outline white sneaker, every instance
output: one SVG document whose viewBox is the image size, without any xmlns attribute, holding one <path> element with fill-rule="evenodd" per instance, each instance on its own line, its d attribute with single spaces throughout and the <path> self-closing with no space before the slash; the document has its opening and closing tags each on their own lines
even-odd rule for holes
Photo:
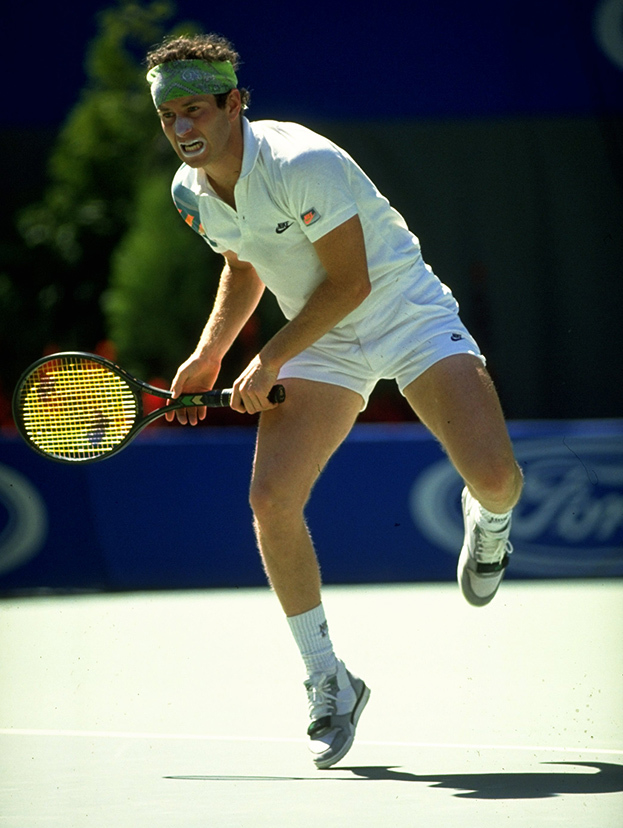
<svg viewBox="0 0 623 828">
<path fill-rule="evenodd" d="M 509 562 L 509 557 L 513 549 L 508 539 L 510 531 L 511 522 L 510 518 L 499 530 L 484 529 L 476 521 L 478 514 L 478 504 L 466 487 L 462 494 L 462 503 L 465 527 L 465 538 L 458 562 L 457 577 L 460 588 L 467 601 L 474 606 L 480 607 L 489 603 L 497 592 Z"/>
<path fill-rule="evenodd" d="M 343 663 L 338 659 L 337 674 L 316 673 L 309 677 L 305 683 L 307 692 L 311 723 L 307 732 L 311 740 L 309 747 L 315 765 L 320 769 L 327 769 L 343 758 L 350 749 L 353 743 L 358 720 L 369 699 L 370 691 L 362 680 L 350 674 Z"/>
</svg>

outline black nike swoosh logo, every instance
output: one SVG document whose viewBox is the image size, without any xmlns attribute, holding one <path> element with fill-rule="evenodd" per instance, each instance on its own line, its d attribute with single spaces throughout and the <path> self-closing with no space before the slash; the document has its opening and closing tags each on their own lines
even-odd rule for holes
<svg viewBox="0 0 623 828">
<path fill-rule="evenodd" d="M 294 222 L 293 221 L 290 221 L 286 222 L 282 222 L 277 225 L 275 233 L 280 234 L 286 231 Z"/>
</svg>

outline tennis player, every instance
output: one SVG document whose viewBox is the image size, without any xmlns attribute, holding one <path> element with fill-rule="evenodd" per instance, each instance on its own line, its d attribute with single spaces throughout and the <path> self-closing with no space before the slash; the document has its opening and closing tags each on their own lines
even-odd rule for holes
<svg viewBox="0 0 623 828">
<path fill-rule="evenodd" d="M 379 378 L 392 378 L 418 417 L 439 440 L 464 481 L 463 503 L 465 537 L 458 564 L 458 581 L 466 600 L 481 607 L 493 599 L 509 561 L 511 512 L 520 495 L 523 477 L 515 460 L 498 398 L 477 344 L 460 320 L 456 300 L 422 260 L 419 241 L 347 152 L 301 125 L 274 121 L 249 121 L 243 114 L 250 96 L 237 82 L 238 55 L 228 40 L 216 35 L 169 39 L 147 54 L 148 84 L 165 134 L 182 163 L 172 183 L 173 200 L 182 217 L 225 261 L 214 306 L 194 353 L 180 367 L 171 386 L 174 395 L 212 389 L 224 357 L 267 288 L 275 294 L 288 322 L 267 342 L 235 382 L 232 406 L 238 412 L 260 413 L 250 495 L 257 540 L 268 579 L 280 601 L 304 661 L 311 722 L 307 733 L 316 767 L 330 768 L 349 751 L 370 690 L 335 656 L 321 599 L 321 575 L 303 512 L 313 486 L 332 454 L 347 436 Z M 286 403 L 275 407 L 266 398 L 276 381 L 286 385 Z M 205 408 L 168 414 L 192 425 L 205 416 Z"/>
</svg>

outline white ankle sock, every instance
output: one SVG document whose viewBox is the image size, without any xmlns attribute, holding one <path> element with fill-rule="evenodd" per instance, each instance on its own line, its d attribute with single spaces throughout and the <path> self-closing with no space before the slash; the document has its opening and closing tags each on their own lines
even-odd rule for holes
<svg viewBox="0 0 623 828">
<path fill-rule="evenodd" d="M 287 620 L 304 662 L 308 675 L 319 672 L 334 673 L 337 668 L 337 663 L 328 629 L 328 627 L 322 603 L 318 607 L 302 614 L 288 617 Z"/>
<path fill-rule="evenodd" d="M 490 512 L 479 503 L 478 504 L 480 516 L 477 522 L 482 528 L 498 531 L 505 529 L 510 523 L 512 512 L 512 510 L 502 514 Z"/>
</svg>

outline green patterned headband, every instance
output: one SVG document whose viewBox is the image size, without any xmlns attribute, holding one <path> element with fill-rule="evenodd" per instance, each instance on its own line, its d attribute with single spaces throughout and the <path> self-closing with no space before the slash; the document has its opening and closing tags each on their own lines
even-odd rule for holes
<svg viewBox="0 0 623 828">
<path fill-rule="evenodd" d="M 169 100 L 190 95 L 203 94 L 221 94 L 237 87 L 237 78 L 231 63 L 227 61 L 208 62 L 203 60 L 193 59 L 166 62 L 158 65 L 150 70 L 146 77 L 151 86 L 152 97 L 156 107 Z"/>
</svg>

